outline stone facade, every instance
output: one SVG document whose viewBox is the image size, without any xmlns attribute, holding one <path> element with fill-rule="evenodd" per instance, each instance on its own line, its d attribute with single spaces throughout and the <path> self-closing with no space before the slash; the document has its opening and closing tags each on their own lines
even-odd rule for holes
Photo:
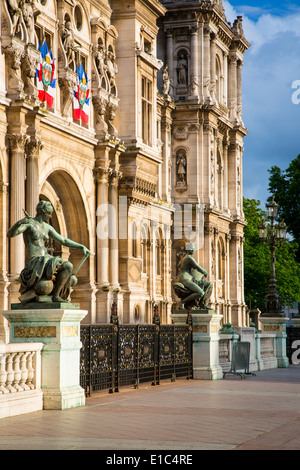
<svg viewBox="0 0 300 470">
<path fill-rule="evenodd" d="M 172 285 L 183 247 L 189 236 L 173 239 L 176 207 L 186 204 L 196 209 L 202 206 L 203 234 L 197 255 L 198 261 L 207 269 L 215 287 L 212 305 L 229 322 L 241 326 L 245 325 L 245 307 L 243 297 L 243 254 L 242 169 L 243 139 L 246 133 L 242 120 L 241 73 L 244 53 L 249 46 L 244 37 L 240 17 L 232 26 L 227 23 L 221 2 L 206 1 L 108 0 L 3 0 L 1 14 L 0 92 L 0 306 L 3 311 L 19 298 L 17 277 L 24 266 L 24 248 L 21 236 L 8 241 L 6 234 L 9 226 L 24 217 L 23 208 L 33 217 L 38 199 L 50 200 L 54 208 L 53 226 L 59 233 L 87 246 L 93 254 L 78 273 L 79 282 L 71 297 L 89 312 L 84 322 L 108 322 L 112 300 L 116 302 L 123 322 L 152 322 L 153 304 L 158 303 L 162 322 L 169 322 L 174 300 Z M 75 267 L 79 263 L 82 253 L 51 244 L 52 253 L 70 258 Z M 0 338 L 7 338 L 7 321 L 0 319 Z M 45 44 L 49 55 L 43 57 L 38 48 Z M 47 80 L 49 72 L 54 81 Z"/>
</svg>

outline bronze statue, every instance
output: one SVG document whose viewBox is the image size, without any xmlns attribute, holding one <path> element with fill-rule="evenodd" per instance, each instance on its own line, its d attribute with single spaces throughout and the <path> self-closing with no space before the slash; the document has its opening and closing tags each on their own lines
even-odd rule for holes
<svg viewBox="0 0 300 470">
<path fill-rule="evenodd" d="M 212 292 L 213 284 L 209 281 L 202 279 L 208 275 L 207 271 L 198 264 L 192 256 L 195 251 L 195 245 L 192 243 L 188 243 L 185 248 L 186 254 L 182 261 L 181 268 L 181 274 L 178 282 L 174 286 L 175 293 L 180 298 L 182 303 L 180 308 L 183 309 L 195 308 L 202 309 L 209 309 L 207 304 Z"/>
<path fill-rule="evenodd" d="M 25 268 L 21 271 L 20 276 L 21 287 L 20 288 L 21 297 L 19 299 L 23 304 L 33 300 L 39 301 L 42 295 L 42 301 L 57 302 L 68 302 L 71 287 L 77 283 L 76 273 L 90 254 L 90 251 L 84 246 L 60 235 L 54 229 L 49 223 L 53 212 L 53 208 L 50 202 L 44 201 L 40 201 L 37 206 L 36 211 L 36 217 L 31 217 L 25 212 L 26 217 L 15 223 L 8 231 L 7 236 L 11 238 L 23 233 L 25 248 Z M 53 256 L 49 254 L 45 245 L 49 238 L 56 240 L 62 245 L 73 248 L 79 248 L 83 250 L 84 255 L 84 259 L 77 268 L 75 272 L 71 263 L 57 256 Z"/>
</svg>

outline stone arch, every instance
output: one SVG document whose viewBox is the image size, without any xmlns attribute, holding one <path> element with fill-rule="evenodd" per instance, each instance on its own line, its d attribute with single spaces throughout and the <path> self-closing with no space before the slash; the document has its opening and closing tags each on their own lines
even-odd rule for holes
<svg viewBox="0 0 300 470">
<path fill-rule="evenodd" d="M 48 158 L 44 165 L 40 169 L 40 191 L 49 177 L 54 171 L 58 171 L 67 173 L 76 185 L 82 199 L 84 206 L 85 212 L 87 215 L 88 232 L 92 235 L 92 223 L 93 217 L 92 210 L 91 206 L 88 201 L 88 195 L 82 181 L 83 177 L 83 172 L 70 161 L 63 159 L 60 156 L 54 155 L 52 157 Z M 90 242 L 91 245 L 91 239 Z"/>
<path fill-rule="evenodd" d="M 82 194 L 75 180 L 66 170 L 58 169 L 53 169 L 47 176 L 41 188 L 40 194 L 42 199 L 54 200 L 56 195 L 56 201 L 59 205 L 54 206 L 56 220 L 54 217 L 53 224 L 55 229 L 55 222 L 58 226 L 60 217 L 60 227 L 65 226 L 66 237 L 85 246 L 90 249 L 90 237 L 88 217 L 83 199 Z M 88 296 L 88 287 L 91 279 L 91 265 L 93 258 L 90 256 L 80 269 L 76 276 L 78 277 L 78 285 L 72 295 L 72 300 L 80 302 L 81 308 L 90 308 L 90 304 L 91 300 Z M 82 250 L 76 249 L 70 249 L 70 254 L 69 259 L 72 263 L 75 269 L 83 258 L 83 254 Z M 57 212 L 61 212 L 58 217 Z"/>
</svg>

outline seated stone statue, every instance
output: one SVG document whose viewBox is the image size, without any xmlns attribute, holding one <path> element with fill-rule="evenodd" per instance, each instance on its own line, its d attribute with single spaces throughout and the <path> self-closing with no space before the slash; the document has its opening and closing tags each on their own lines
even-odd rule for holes
<svg viewBox="0 0 300 470">
<path fill-rule="evenodd" d="M 86 257 L 90 256 L 90 251 L 84 246 L 60 235 L 54 229 L 49 223 L 53 210 L 51 203 L 46 201 L 40 201 L 37 206 L 35 217 L 27 216 L 14 224 L 8 231 L 7 236 L 11 238 L 23 233 L 25 245 L 25 268 L 21 271 L 20 276 L 21 287 L 20 288 L 21 297 L 18 299 L 23 303 L 39 299 L 39 296 L 43 296 L 44 301 L 61 302 L 68 301 L 71 287 L 77 283 L 77 279 L 73 274 L 73 265 L 68 261 L 64 260 L 60 257 L 50 255 L 47 250 L 45 244 L 51 237 L 63 245 L 69 247 L 82 249 Z"/>
<path fill-rule="evenodd" d="M 181 266 L 181 274 L 178 282 L 174 286 L 174 290 L 177 296 L 180 298 L 182 303 L 180 308 L 183 309 L 195 308 L 202 309 L 207 309 L 209 308 L 207 304 L 212 292 L 213 284 L 209 281 L 202 279 L 208 275 L 207 271 L 198 264 L 192 256 L 195 251 L 195 245 L 189 242 L 186 246 L 185 250 L 187 254 L 183 259 Z"/>
</svg>

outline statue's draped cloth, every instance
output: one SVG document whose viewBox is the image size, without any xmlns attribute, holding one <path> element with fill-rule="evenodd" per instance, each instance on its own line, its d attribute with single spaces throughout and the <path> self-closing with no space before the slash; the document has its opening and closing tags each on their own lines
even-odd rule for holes
<svg viewBox="0 0 300 470">
<path fill-rule="evenodd" d="M 20 291 L 22 294 L 33 288 L 35 284 L 39 282 L 41 279 L 46 280 L 53 280 L 57 272 L 62 265 L 65 261 L 60 257 L 55 257 L 49 254 L 44 256 L 39 256 L 32 258 L 25 268 L 21 271 L 20 275 L 20 279 L 21 285 Z"/>
</svg>

